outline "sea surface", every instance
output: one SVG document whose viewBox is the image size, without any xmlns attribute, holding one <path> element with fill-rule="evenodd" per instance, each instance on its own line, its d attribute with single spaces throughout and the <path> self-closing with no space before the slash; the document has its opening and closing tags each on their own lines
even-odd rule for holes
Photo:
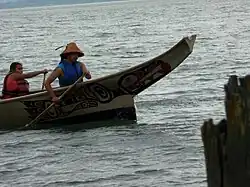
<svg viewBox="0 0 250 187">
<path fill-rule="evenodd" d="M 116 186 L 133 187 L 137 186 L 160 187 L 207 187 L 203 147 L 200 128 L 204 121 L 213 117 L 215 124 L 225 117 L 224 102 L 224 86 L 227 82 L 230 75 L 244 76 L 250 72 L 250 56 L 249 52 L 250 44 L 250 0 L 140 0 L 76 5 L 7 9 L 0 10 L 0 56 L 1 62 L 0 77 L 2 81 L 12 61 L 21 61 L 24 65 L 26 71 L 40 70 L 44 68 L 52 69 L 57 65 L 61 50 L 55 51 L 55 48 L 74 40 L 84 51 L 86 56 L 81 59 L 86 63 L 94 78 L 105 76 L 141 63 L 154 57 L 169 49 L 183 37 L 192 34 L 197 34 L 197 38 L 193 52 L 181 65 L 170 74 L 143 92 L 136 96 L 135 101 L 137 112 L 137 122 L 131 124 L 118 121 L 100 122 L 105 124 L 114 123 L 118 126 L 91 129 L 65 130 L 64 129 L 0 132 L 0 186 L 30 186 L 34 187 L 71 186 Z M 43 79 L 42 75 L 30 80 L 32 89 L 40 89 Z"/>
</svg>

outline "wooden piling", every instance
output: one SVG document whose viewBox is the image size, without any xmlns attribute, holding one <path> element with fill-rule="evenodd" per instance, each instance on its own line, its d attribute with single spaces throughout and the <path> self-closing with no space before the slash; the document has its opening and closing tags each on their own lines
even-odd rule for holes
<svg viewBox="0 0 250 187">
<path fill-rule="evenodd" d="M 206 164 L 207 179 L 208 187 L 250 187 L 250 76 L 246 76 L 242 78 L 238 78 L 237 76 L 231 76 L 228 82 L 225 86 L 225 103 L 226 119 L 221 120 L 216 126 L 211 118 L 207 122 L 206 120 L 201 128 L 201 132 L 204 148 L 204 152 Z"/>
</svg>

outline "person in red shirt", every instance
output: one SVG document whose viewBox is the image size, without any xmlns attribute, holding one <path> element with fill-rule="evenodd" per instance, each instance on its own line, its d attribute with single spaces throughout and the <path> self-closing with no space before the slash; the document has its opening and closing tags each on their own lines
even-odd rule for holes
<svg viewBox="0 0 250 187">
<path fill-rule="evenodd" d="M 27 73 L 23 73 L 23 67 L 21 63 L 17 62 L 13 62 L 10 66 L 10 68 L 9 73 L 5 76 L 3 85 L 2 94 L 2 99 L 6 99 L 20 96 L 29 94 L 29 83 L 26 79 L 34 77 L 40 74 L 44 74 L 48 72 L 48 70 L 46 69 L 40 71 L 36 71 Z"/>
</svg>

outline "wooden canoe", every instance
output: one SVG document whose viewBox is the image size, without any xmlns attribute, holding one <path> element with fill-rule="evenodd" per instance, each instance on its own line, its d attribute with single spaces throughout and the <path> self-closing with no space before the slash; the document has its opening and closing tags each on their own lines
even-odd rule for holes
<svg viewBox="0 0 250 187">
<path fill-rule="evenodd" d="M 60 106 L 54 106 L 45 114 L 40 118 L 39 122 L 32 128 L 47 128 L 69 124 L 81 123 L 84 129 L 85 123 L 82 122 L 110 119 L 117 119 L 136 120 L 136 112 L 134 102 L 134 96 L 135 96 L 147 88 L 161 79 L 172 71 L 178 66 L 192 53 L 194 44 L 196 39 L 196 35 L 191 35 L 193 36 L 183 38 L 170 49 L 158 56 L 150 60 L 120 72 L 96 79 L 80 83 L 75 86 L 70 93 L 65 96 Z M 23 127 L 35 118 L 51 104 L 51 99 L 46 91 L 35 91 L 28 95 L 0 101 L 0 117 L 1 121 L 0 125 L 0 129 L 10 129 Z M 60 96 L 68 87 L 63 87 L 61 88 L 55 88 L 56 95 Z"/>
</svg>

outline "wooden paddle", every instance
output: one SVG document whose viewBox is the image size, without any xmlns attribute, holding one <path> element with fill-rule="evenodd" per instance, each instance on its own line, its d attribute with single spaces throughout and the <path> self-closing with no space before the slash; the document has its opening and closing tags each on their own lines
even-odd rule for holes
<svg viewBox="0 0 250 187">
<path fill-rule="evenodd" d="M 51 108 L 56 104 L 54 102 L 42 112 L 33 120 L 29 123 L 25 125 L 25 128 L 29 127 L 37 122 L 41 117 L 42 116 Z M 59 98 L 59 100 L 63 98 L 78 82 L 86 75 L 84 74 L 79 78 L 78 79 L 74 84 L 70 85 L 67 89 Z"/>
<path fill-rule="evenodd" d="M 42 91 L 44 89 L 46 76 L 47 73 L 44 73 L 42 86 Z"/>
</svg>

